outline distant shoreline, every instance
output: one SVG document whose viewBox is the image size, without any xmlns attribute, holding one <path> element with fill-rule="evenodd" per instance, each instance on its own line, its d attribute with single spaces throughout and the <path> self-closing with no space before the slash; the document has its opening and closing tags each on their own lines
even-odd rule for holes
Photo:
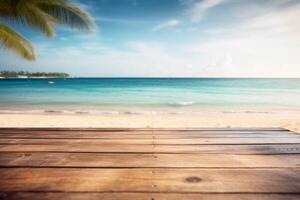
<svg viewBox="0 0 300 200">
<path fill-rule="evenodd" d="M 37 79 L 57 78 L 66 78 L 70 77 L 70 75 L 66 73 L 56 72 L 35 72 L 17 71 L 0 71 L 0 79 Z"/>
<path fill-rule="evenodd" d="M 0 77 L 0 79 L 13 79 L 11 80 L 16 79 L 22 79 L 20 80 L 25 79 L 71 79 L 74 77 L 65 77 L 67 78 L 61 77 L 29 77 L 25 78 L 15 77 Z"/>
</svg>

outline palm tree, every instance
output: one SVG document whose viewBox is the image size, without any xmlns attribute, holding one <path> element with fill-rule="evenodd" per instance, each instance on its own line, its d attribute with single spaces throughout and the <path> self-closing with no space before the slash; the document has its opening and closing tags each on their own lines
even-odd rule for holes
<svg viewBox="0 0 300 200">
<path fill-rule="evenodd" d="M 84 31 L 88 31 L 92 30 L 94 24 L 91 16 L 81 8 L 67 0 L 0 0 L 0 18 L 7 20 L 14 24 L 20 24 L 40 31 L 48 37 L 55 37 L 55 27 L 58 25 L 65 25 L 74 29 Z M 0 22 L 0 45 L 5 48 L 8 48 L 13 50 L 24 58 L 30 60 L 35 60 L 35 52 L 31 43 L 20 34 L 5 24 Z"/>
</svg>

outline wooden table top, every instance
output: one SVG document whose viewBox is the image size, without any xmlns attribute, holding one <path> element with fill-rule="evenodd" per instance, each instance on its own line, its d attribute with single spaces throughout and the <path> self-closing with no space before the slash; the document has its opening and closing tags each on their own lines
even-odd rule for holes
<svg viewBox="0 0 300 200">
<path fill-rule="evenodd" d="M 65 200 L 72 199 L 78 200 L 89 199 L 114 200 L 118 199 L 133 200 L 181 200 L 185 199 L 194 200 L 204 200 L 208 199 L 219 200 L 246 200 L 250 199 L 263 200 L 275 200 L 300 199 L 300 135 L 281 128 L 220 128 L 210 129 L 206 128 L 198 129 L 108 129 L 32 128 L 0 128 L 0 199 L 61 199 Z"/>
</svg>

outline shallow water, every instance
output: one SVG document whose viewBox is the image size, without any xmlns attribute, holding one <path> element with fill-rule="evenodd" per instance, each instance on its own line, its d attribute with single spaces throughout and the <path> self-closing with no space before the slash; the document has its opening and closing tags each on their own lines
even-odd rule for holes
<svg viewBox="0 0 300 200">
<path fill-rule="evenodd" d="M 121 112 L 129 114 L 150 114 L 168 111 L 177 113 L 207 109 L 232 110 L 236 109 L 249 110 L 254 109 L 266 110 L 279 109 L 300 110 L 300 79 L 223 79 L 201 78 L 194 79 L 186 78 L 73 78 L 71 79 L 4 79 L 0 80 L 0 112 L 19 112 L 72 113 L 83 114 L 93 112 L 97 112 L 107 114 L 117 114 Z M 48 84 L 52 80 L 55 84 Z"/>
</svg>

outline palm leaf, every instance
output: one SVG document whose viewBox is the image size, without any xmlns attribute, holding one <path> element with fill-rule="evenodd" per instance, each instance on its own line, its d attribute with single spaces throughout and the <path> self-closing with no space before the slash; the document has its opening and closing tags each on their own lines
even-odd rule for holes
<svg viewBox="0 0 300 200">
<path fill-rule="evenodd" d="M 28 59 L 29 60 L 35 60 L 35 54 L 34 49 L 28 40 L 25 39 L 25 38 L 15 31 L 7 26 L 1 23 L 0 24 L 0 43 L 1 47 L 7 48 L 13 50 L 24 58 Z"/>
<path fill-rule="evenodd" d="M 50 37 L 55 36 L 55 24 L 59 24 L 68 26 L 74 29 L 81 30 L 90 31 L 94 26 L 94 22 L 92 17 L 85 11 L 78 6 L 69 2 L 65 0 L 4 0 L 2 1 L 0 0 L 0 16 L 1 16 L 15 23 L 21 23 L 22 25 L 26 25 L 38 30 Z"/>
<path fill-rule="evenodd" d="M 53 0 L 47 1 L 35 0 L 38 7 L 42 10 L 56 19 L 59 24 L 66 25 L 70 27 L 79 30 L 91 31 L 94 26 L 94 21 L 92 17 L 85 11 L 79 7 L 74 4 L 67 2 L 63 0 Z"/>
<path fill-rule="evenodd" d="M 58 24 L 66 25 L 77 30 L 90 30 L 93 28 L 94 24 L 93 18 L 84 10 L 67 0 L 0 0 L 0 17 L 7 19 L 14 23 L 19 23 L 30 27 L 40 31 L 49 37 L 55 36 L 55 26 Z M 12 49 L 25 58 L 31 60 L 35 59 L 34 49 L 30 43 L 18 33 L 12 29 L 0 23 L 0 47 L 8 48 Z"/>
<path fill-rule="evenodd" d="M 20 0 L 19 3 L 16 8 L 17 9 L 17 13 L 20 15 L 19 20 L 22 23 L 36 29 L 41 31 L 43 33 L 49 37 L 51 37 L 55 36 L 55 33 L 54 26 L 56 22 L 55 18 L 48 14 L 44 12 L 34 4 L 30 3 L 30 1 L 26 0 Z"/>
</svg>

